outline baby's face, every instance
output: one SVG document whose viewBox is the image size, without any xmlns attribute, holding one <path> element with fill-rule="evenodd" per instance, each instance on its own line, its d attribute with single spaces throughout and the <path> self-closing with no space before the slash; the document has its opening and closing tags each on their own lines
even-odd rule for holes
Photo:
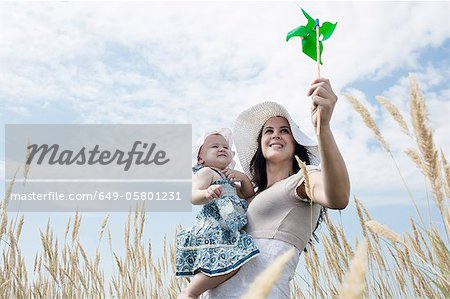
<svg viewBox="0 0 450 299">
<path fill-rule="evenodd" d="M 200 151 L 198 160 L 199 164 L 203 164 L 204 166 L 213 167 L 220 169 L 225 169 L 231 162 L 233 158 L 232 152 L 226 140 L 222 135 L 218 134 L 210 135 L 205 139 Z"/>
</svg>

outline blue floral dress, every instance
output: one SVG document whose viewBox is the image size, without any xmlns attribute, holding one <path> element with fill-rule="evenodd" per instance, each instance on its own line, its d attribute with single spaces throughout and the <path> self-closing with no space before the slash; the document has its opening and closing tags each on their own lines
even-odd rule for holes
<svg viewBox="0 0 450 299">
<path fill-rule="evenodd" d="M 203 206 L 196 218 L 196 222 L 192 228 L 183 230 L 177 235 L 176 246 L 176 276 L 191 276 L 199 272 L 209 276 L 216 276 L 228 273 L 238 268 L 260 253 L 255 245 L 251 236 L 245 233 L 242 229 L 247 223 L 246 213 L 248 205 L 247 201 L 238 197 L 236 191 L 234 184 L 221 173 L 211 168 L 222 177 L 211 184 L 222 184 L 222 197 L 211 200 Z M 199 170 L 194 168 L 194 172 Z"/>
</svg>

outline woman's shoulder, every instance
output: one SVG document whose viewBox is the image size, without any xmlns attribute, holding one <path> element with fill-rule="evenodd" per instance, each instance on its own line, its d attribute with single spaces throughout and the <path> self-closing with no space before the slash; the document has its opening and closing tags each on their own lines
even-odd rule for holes
<svg viewBox="0 0 450 299">
<path fill-rule="evenodd" d="M 280 189 L 288 195 L 297 198 L 297 188 L 299 188 L 305 181 L 306 179 L 309 183 L 313 183 L 315 175 L 313 175 L 314 172 L 314 174 L 321 171 L 321 167 L 314 165 L 306 165 L 307 178 L 305 178 L 304 171 L 301 169 L 297 172 L 281 181 L 281 187 Z"/>
<path fill-rule="evenodd" d="M 314 172 L 321 171 L 321 169 L 320 165 L 306 165 L 306 171 L 308 175 Z M 297 178 L 303 178 L 304 174 L 304 172 L 301 168 L 298 172 L 286 179 L 292 178 L 294 179 Z"/>
</svg>

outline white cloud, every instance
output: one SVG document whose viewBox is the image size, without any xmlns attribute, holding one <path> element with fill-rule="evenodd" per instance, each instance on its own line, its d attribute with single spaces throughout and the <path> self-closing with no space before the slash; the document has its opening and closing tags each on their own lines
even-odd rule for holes
<svg viewBox="0 0 450 299">
<path fill-rule="evenodd" d="M 0 99 L 12 115 L 26 115 L 38 108 L 51 119 L 53 109 L 59 105 L 71 112 L 69 122 L 100 123 L 193 123 L 193 141 L 204 128 L 230 127 L 240 111 L 263 100 L 276 100 L 287 107 L 307 133 L 314 135 L 309 116 L 310 99 L 305 96 L 309 85 L 316 75 L 316 63 L 301 53 L 300 40 L 295 38 L 286 43 L 285 36 L 288 31 L 306 22 L 297 4 L 292 2 L 183 2 L 89 3 L 78 2 L 0 3 L 0 81 Z M 448 25 L 448 4 L 444 2 L 304 2 L 301 6 L 314 17 L 319 16 L 324 20 L 338 23 L 335 33 L 324 45 L 322 75 L 330 77 L 337 95 L 342 91 L 355 93 L 375 117 L 386 139 L 391 145 L 401 167 L 407 169 L 412 185 L 424 183 L 411 169 L 411 162 L 400 154 L 409 143 L 388 115 L 369 95 L 373 91 L 352 89 L 352 82 L 363 81 L 373 88 L 387 78 L 392 81 L 382 95 L 392 100 L 403 111 L 407 111 L 409 93 L 406 72 L 415 73 L 426 98 L 437 145 L 444 149 L 449 148 L 449 128 L 447 116 L 449 107 L 448 60 L 441 63 L 426 55 L 429 48 L 441 46 L 450 36 Z M 349 167 L 355 192 L 372 194 L 383 188 L 402 183 L 391 180 L 396 174 L 392 162 L 375 142 L 371 133 L 341 95 L 333 119 L 334 133 Z"/>
</svg>

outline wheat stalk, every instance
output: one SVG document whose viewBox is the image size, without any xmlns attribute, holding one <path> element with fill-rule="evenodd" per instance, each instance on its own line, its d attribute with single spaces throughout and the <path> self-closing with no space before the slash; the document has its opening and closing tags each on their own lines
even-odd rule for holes
<svg viewBox="0 0 450 299">
<path fill-rule="evenodd" d="M 374 220 L 368 220 L 370 221 L 366 221 L 366 225 L 369 229 L 375 233 L 380 235 L 387 239 L 393 243 L 403 243 L 401 239 L 398 234 L 391 230 L 386 226 L 381 224 Z"/>
<path fill-rule="evenodd" d="M 101 240 L 106 226 L 109 218 L 109 214 L 108 213 L 104 219 L 103 219 L 100 232 L 99 234 L 98 241 L 100 242 Z"/>
<path fill-rule="evenodd" d="M 406 135 L 411 136 L 408 128 L 407 124 L 404 119 L 398 108 L 390 101 L 384 97 L 380 96 L 376 96 L 377 101 L 389 112 L 394 119 L 399 125 L 401 129 Z"/>
<path fill-rule="evenodd" d="M 362 298 L 363 296 L 366 285 L 366 273 L 368 261 L 368 247 L 366 239 L 362 239 L 364 240 L 359 244 L 351 261 L 349 269 L 345 277 L 342 285 L 339 292 L 339 299 L 353 299 Z"/>
<path fill-rule="evenodd" d="M 447 198 L 450 198 L 450 163 L 449 165 L 442 151 L 441 149 L 441 155 L 442 165 L 444 170 L 445 178 L 445 187 Z"/>
<path fill-rule="evenodd" d="M 425 102 L 422 96 L 417 83 L 414 77 L 410 76 L 411 87 L 410 110 L 411 117 L 417 144 L 422 157 L 423 164 L 423 168 L 427 177 L 431 184 L 433 192 L 436 197 L 437 203 L 442 213 L 442 203 L 443 199 L 441 175 L 439 164 L 437 151 L 435 147 L 431 130 L 429 130 L 427 112 Z"/>
<path fill-rule="evenodd" d="M 390 148 L 388 144 L 385 140 L 374 120 L 369 112 L 365 106 L 361 103 L 354 97 L 350 95 L 346 94 L 343 95 L 349 100 L 349 101 L 355 110 L 359 113 L 367 127 L 372 130 L 376 138 L 382 145 L 387 152 L 391 152 Z"/>
<path fill-rule="evenodd" d="M 295 154 L 295 159 L 296 159 L 299 166 L 302 172 L 305 184 L 305 190 L 308 195 L 312 194 L 311 193 L 309 177 L 307 168 L 305 163 L 296 155 Z"/>
<path fill-rule="evenodd" d="M 71 218 L 68 219 L 62 249 L 48 222 L 45 232 L 41 231 L 41 251 L 36 253 L 32 268 L 34 280 L 28 281 L 24 259 L 21 254 L 19 238 L 23 227 L 28 224 L 23 216 L 10 220 L 5 206 L 15 180 L 15 174 L 0 206 L 1 213 L 0 230 L 2 250 L 0 257 L 0 298 L 86 298 L 90 297 L 105 298 L 109 289 L 109 297 L 122 298 L 174 298 L 189 281 L 173 277 L 176 245 L 164 236 L 162 258 L 152 255 L 150 239 L 143 246 L 145 215 L 144 209 L 129 212 L 124 234 L 125 252 L 123 257 L 113 252 L 111 232 L 108 227 L 108 238 L 114 274 L 105 281 L 101 261 L 107 261 L 99 248 L 93 254 L 82 247 L 78 237 L 82 217 L 77 212 L 73 221 L 71 245 L 67 239 L 71 226 Z M 292 298 L 360 298 L 364 296 L 370 298 L 448 298 L 450 286 L 450 256 L 448 245 L 432 222 L 427 230 L 410 220 L 410 230 L 401 237 L 390 229 L 372 220 L 365 206 L 355 197 L 356 210 L 365 239 L 361 242 L 356 239 L 355 253 L 348 242 L 342 224 L 337 226 L 326 216 L 327 232 L 322 234 L 323 254 L 312 245 L 305 255 L 307 277 L 303 279 L 308 288 L 301 288 L 295 283 L 291 289 Z M 450 212 L 443 194 L 448 196 L 450 181 L 450 168 L 442 151 L 439 156 L 432 142 L 432 133 L 428 126 L 424 101 L 413 81 L 411 95 L 413 120 L 414 138 L 418 142 L 417 150 L 406 150 L 407 154 L 430 181 L 441 210 L 446 232 L 450 232 Z M 258 293 L 250 291 L 247 295 L 251 298 L 263 298 L 269 294 L 273 285 L 280 276 L 285 266 L 278 260 L 277 265 L 273 264 L 271 270 L 262 273 L 253 287 L 258 289 Z M 394 118 L 402 117 L 390 104 L 377 98 Z M 305 178 L 306 191 L 310 188 L 306 165 L 296 158 Z M 99 232 L 99 243 L 102 239 L 109 218 L 106 214 Z M 409 127 L 396 119 L 403 131 Z M 387 242 L 379 242 L 379 237 L 386 238 Z M 377 128 L 383 146 L 383 137 Z M 360 109 L 363 115 L 369 114 Z M 392 153 L 385 147 L 391 157 Z M 368 254 L 373 257 L 369 261 Z M 343 272 L 348 268 L 347 275 Z M 369 127 L 373 124 L 367 121 Z"/>
</svg>

